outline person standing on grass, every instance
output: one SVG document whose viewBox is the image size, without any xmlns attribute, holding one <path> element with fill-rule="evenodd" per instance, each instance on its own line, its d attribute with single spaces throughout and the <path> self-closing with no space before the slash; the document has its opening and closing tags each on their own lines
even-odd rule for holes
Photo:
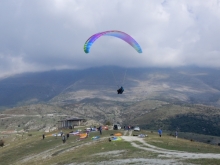
<svg viewBox="0 0 220 165">
<path fill-rule="evenodd" d="M 65 133 L 64 135 L 63 133 L 62 140 L 64 144 L 66 141 Z"/>
<path fill-rule="evenodd" d="M 100 126 L 99 129 L 100 135 L 102 135 L 102 126 Z"/>
<path fill-rule="evenodd" d="M 162 130 L 160 128 L 158 131 L 159 136 L 161 137 L 162 135 Z"/>
<path fill-rule="evenodd" d="M 45 134 L 42 135 L 43 141 L 45 137 Z"/>
<path fill-rule="evenodd" d="M 61 133 L 60 131 L 61 135 L 62 138 L 63 134 L 62 130 L 61 129 Z"/>
<path fill-rule="evenodd" d="M 88 130 L 86 131 L 87 137 L 89 137 L 90 130 Z"/>
<path fill-rule="evenodd" d="M 176 130 L 175 134 L 176 140 L 178 137 L 178 132 Z"/>
</svg>

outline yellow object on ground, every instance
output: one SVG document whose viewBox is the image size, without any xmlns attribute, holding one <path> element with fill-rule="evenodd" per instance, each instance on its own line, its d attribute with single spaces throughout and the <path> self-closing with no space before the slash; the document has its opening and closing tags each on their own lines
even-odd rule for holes
<svg viewBox="0 0 220 165">
<path fill-rule="evenodd" d="M 81 140 L 82 139 L 87 137 L 87 133 L 81 133 L 83 134 L 79 134 Z"/>
<path fill-rule="evenodd" d="M 115 133 L 114 136 L 122 136 L 122 133 Z"/>
</svg>

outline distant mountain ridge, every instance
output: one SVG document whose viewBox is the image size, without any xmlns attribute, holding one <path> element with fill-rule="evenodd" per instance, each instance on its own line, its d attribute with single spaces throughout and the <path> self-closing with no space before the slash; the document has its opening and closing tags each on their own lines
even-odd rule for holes
<svg viewBox="0 0 220 165">
<path fill-rule="evenodd" d="M 220 86 L 220 74 L 218 69 L 196 68 L 197 67 L 185 68 L 134 68 L 104 67 L 81 70 L 69 70 L 53 71 L 34 73 L 27 73 L 14 76 L 4 79 L 0 81 L 0 105 L 2 110 L 0 113 L 0 129 L 14 130 L 17 129 L 32 130 L 30 129 L 42 130 L 51 129 L 56 126 L 57 122 L 67 116 L 74 116 L 87 119 L 89 124 L 93 121 L 104 124 L 108 122 L 113 123 L 119 123 L 125 125 L 138 125 L 143 129 L 149 129 L 156 130 L 160 128 L 171 131 L 190 132 L 219 136 L 220 134 L 219 124 L 220 118 Z M 117 94 L 116 89 L 122 85 L 126 91 L 121 95 Z"/>
<path fill-rule="evenodd" d="M 0 107 L 7 107 L 39 103 L 49 103 L 75 102 L 87 99 L 100 98 L 105 100 L 120 101 L 131 101 L 149 99 L 155 99 L 167 101 L 208 104 L 209 105 L 220 106 L 220 73 L 218 69 L 192 67 L 174 68 L 123 68 L 111 66 L 105 67 L 93 68 L 82 70 L 66 70 L 31 73 L 26 73 L 17 75 L 0 80 Z M 120 85 L 124 85 L 125 91 L 122 95 L 117 95 L 116 90 Z"/>
</svg>

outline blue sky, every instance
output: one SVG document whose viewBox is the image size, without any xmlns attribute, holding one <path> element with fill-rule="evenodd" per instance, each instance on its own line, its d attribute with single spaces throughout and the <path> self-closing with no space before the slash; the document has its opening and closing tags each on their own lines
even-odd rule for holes
<svg viewBox="0 0 220 165">
<path fill-rule="evenodd" d="M 13 74 L 32 71 L 43 71 L 57 69 L 80 69 L 98 66 L 113 65 L 127 67 L 174 67 L 192 65 L 203 67 L 220 67 L 220 0 L 210 0 L 206 1 L 196 0 L 129 0 L 124 1 L 116 0 L 10 0 L 1 0 L 0 6 L 0 77 L 7 76 Z M 95 33 L 107 30 L 119 30 L 129 34 L 142 46 L 143 53 L 139 54 L 125 42 L 117 38 L 111 37 L 103 37 L 98 39 L 93 45 L 89 54 L 85 54 L 83 50 L 83 45 L 88 38 Z"/>
</svg>

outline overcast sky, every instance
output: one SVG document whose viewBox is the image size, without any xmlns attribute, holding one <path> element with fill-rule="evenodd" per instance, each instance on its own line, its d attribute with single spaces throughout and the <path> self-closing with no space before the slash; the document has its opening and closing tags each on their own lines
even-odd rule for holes
<svg viewBox="0 0 220 165">
<path fill-rule="evenodd" d="M 70 68 L 77 69 L 108 65 L 114 65 L 126 67 L 171 67 L 192 65 L 210 67 L 220 67 L 220 0 L 125 0 L 21 0 L 0 0 L 0 77 L 7 75 L 31 71 L 41 71 L 57 69 L 65 69 Z M 132 47 L 122 40 L 114 37 L 105 36 L 98 39 L 93 45 L 88 55 L 84 53 L 83 48 L 85 41 L 93 34 L 109 30 L 117 30 L 122 31 L 130 35 L 138 42 L 142 49 L 142 54 L 137 53 Z"/>
</svg>

